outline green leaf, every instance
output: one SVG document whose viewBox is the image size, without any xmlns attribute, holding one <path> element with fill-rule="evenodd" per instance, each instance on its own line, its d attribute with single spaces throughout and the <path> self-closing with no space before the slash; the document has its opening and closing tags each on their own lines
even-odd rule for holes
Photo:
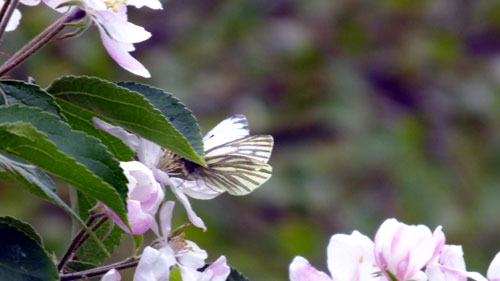
<svg viewBox="0 0 500 281">
<path fill-rule="evenodd" d="M 169 121 L 161 112 L 157 109 L 142 95 L 138 93 L 97 78 L 66 76 L 53 82 L 47 91 L 57 97 L 68 101 L 72 103 L 90 110 L 141 136 L 158 144 L 189 160 L 204 166 L 205 164 L 202 155 L 197 154 L 189 142 Z"/>
<path fill-rule="evenodd" d="M 98 264 L 102 261 L 108 256 L 104 253 L 97 243 L 93 240 L 87 240 L 78 250 L 76 254 L 77 259 L 82 262 L 93 264 Z M 111 254 L 120 243 L 124 233 L 125 233 L 118 225 L 114 225 L 110 232 L 110 223 L 106 221 L 96 232 L 97 236 L 102 239 L 102 238 L 106 238 L 102 241 Z"/>
<path fill-rule="evenodd" d="M 231 270 L 229 275 L 226 281 L 248 281 L 248 279 L 242 274 L 237 270 L 231 267 Z"/>
<path fill-rule="evenodd" d="M 126 221 L 125 200 L 127 192 L 126 179 L 118 163 L 106 149 L 96 139 L 79 132 L 72 131 L 70 127 L 51 114 L 46 113 L 36 108 L 13 106 L 0 108 L 0 149 L 23 159 L 61 178 L 72 185 L 86 195 L 102 202 L 114 211 L 122 220 Z"/>
<path fill-rule="evenodd" d="M 32 238 L 22 230 L 9 223 L 0 220 L 0 280 L 15 280 L 38 281 L 46 281 L 59 280 L 59 278 L 56 266 L 52 261 L 48 254 L 44 250 L 37 241 Z"/>
<path fill-rule="evenodd" d="M 10 105 L 17 104 L 41 108 L 45 111 L 56 115 L 62 117 L 59 108 L 52 97 L 44 90 L 38 86 L 33 84 L 29 84 L 22 81 L 12 80 L 2 80 L 0 83 L 0 105 Z"/>
<path fill-rule="evenodd" d="M 94 268 L 98 266 L 97 265 L 90 263 L 78 261 L 70 261 L 65 265 L 74 271 L 76 272 L 81 271 L 89 270 Z"/>
<path fill-rule="evenodd" d="M 195 151 L 200 155 L 204 155 L 204 149 L 201 131 L 198 122 L 190 110 L 175 97 L 171 94 L 164 91 L 162 89 L 156 88 L 146 85 L 133 82 L 120 82 L 116 84 L 132 91 L 138 92 L 144 96 L 152 104 L 158 109 L 189 142 Z"/>
<path fill-rule="evenodd" d="M 29 224 L 11 217 L 9 216 L 3 216 L 5 217 L 0 217 L 0 224 L 7 224 L 12 226 L 23 232 L 32 239 L 37 242 L 39 246 L 43 247 L 43 243 L 41 238 L 35 229 Z"/>
<path fill-rule="evenodd" d="M 56 102 L 61 108 L 63 113 L 72 129 L 84 132 L 99 139 L 118 160 L 123 161 L 132 161 L 134 156 L 134 152 L 119 139 L 109 134 L 97 129 L 92 122 L 92 117 L 97 116 L 90 111 L 61 99 L 56 98 Z"/>
<path fill-rule="evenodd" d="M 6 178 L 12 180 L 21 184 L 38 197 L 45 199 L 59 206 L 82 226 L 100 246 L 101 248 L 105 249 L 104 246 L 95 234 L 75 212 L 72 208 L 71 208 L 57 195 L 55 185 L 48 175 L 40 169 L 21 160 L 14 156 L 4 153 L 0 153 L 0 175 L 2 174 L 6 175 Z"/>
</svg>

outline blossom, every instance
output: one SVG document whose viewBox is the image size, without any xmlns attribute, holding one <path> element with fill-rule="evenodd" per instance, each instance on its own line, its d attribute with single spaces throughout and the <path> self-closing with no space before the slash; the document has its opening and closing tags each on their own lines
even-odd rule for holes
<svg viewBox="0 0 500 281">
<path fill-rule="evenodd" d="M 129 53 L 135 50 L 134 44 L 144 41 L 151 37 L 151 34 L 142 27 L 129 22 L 127 16 L 127 5 L 132 5 L 138 8 L 145 6 L 154 9 L 163 9 L 159 0 L 79 0 L 80 5 L 85 11 L 97 26 L 99 31 L 102 42 L 109 55 L 123 68 L 137 75 L 149 78 L 150 74 L 146 68 Z M 47 5 L 61 12 L 69 11 L 67 7 L 60 7 L 68 0 L 43 0 Z"/>
<path fill-rule="evenodd" d="M 327 250 L 327 263 L 331 276 L 321 271 L 316 270 L 304 257 L 296 256 L 290 265 L 289 272 L 290 281 L 362 281 L 375 280 L 379 277 L 375 274 L 381 271 L 376 267 L 373 252 L 373 242 L 366 236 L 356 231 L 354 231 L 351 235 L 341 234 L 332 235 Z"/>
<path fill-rule="evenodd" d="M 146 232 L 151 226 L 154 220 L 154 217 L 158 209 L 160 204 L 163 200 L 164 194 L 161 186 L 155 179 L 150 169 L 140 162 L 136 161 L 131 161 L 129 162 L 121 162 L 120 165 L 124 171 L 124 173 L 128 180 L 127 217 L 132 230 L 130 230 L 116 214 L 108 208 L 106 206 L 106 210 L 123 230 L 131 234 L 137 235 Z"/>
<path fill-rule="evenodd" d="M 221 281 L 225 280 L 229 274 L 229 268 L 226 264 L 224 256 L 220 258 L 201 273 L 198 269 L 204 266 L 207 255 L 206 251 L 199 248 L 197 244 L 189 240 L 185 240 L 182 234 L 171 237 L 171 222 L 173 210 L 175 203 L 172 201 L 167 201 L 161 209 L 160 214 L 160 228 L 155 231 L 160 238 L 159 242 L 160 248 L 156 249 L 149 246 L 145 248 L 136 270 L 134 277 L 134 281 L 143 281 L 154 280 L 165 281 L 169 280 L 170 270 L 173 266 L 179 267 L 183 281 Z"/>
<path fill-rule="evenodd" d="M 103 276 L 101 280 L 102 281 L 119 281 L 121 280 L 121 276 L 119 272 L 115 269 L 111 269 L 105 274 Z"/>
<path fill-rule="evenodd" d="M 445 242 L 445 238 L 440 225 L 432 234 L 429 228 L 423 225 L 408 225 L 399 222 L 395 219 L 387 219 L 380 227 L 375 236 L 374 245 L 375 259 L 378 267 L 395 275 L 399 280 L 404 281 L 417 278 L 416 274 L 422 275 L 419 272 L 431 259 L 439 253 Z"/>
</svg>

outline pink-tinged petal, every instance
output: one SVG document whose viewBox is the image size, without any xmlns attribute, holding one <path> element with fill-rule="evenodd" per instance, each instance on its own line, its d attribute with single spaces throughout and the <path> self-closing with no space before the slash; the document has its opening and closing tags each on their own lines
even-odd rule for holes
<svg viewBox="0 0 500 281">
<path fill-rule="evenodd" d="M 20 0 L 21 3 L 28 6 L 34 6 L 38 5 L 41 1 L 39 0 Z"/>
<path fill-rule="evenodd" d="M 115 269 L 111 269 L 105 274 L 103 276 L 101 280 L 102 281 L 119 281 L 121 280 L 121 276 L 119 272 Z"/>
<path fill-rule="evenodd" d="M 105 48 L 110 56 L 123 68 L 137 75 L 147 78 L 151 77 L 149 71 L 138 61 L 129 54 L 129 50 L 134 46 L 130 43 L 125 43 L 116 41 L 109 37 L 103 29 L 98 25 L 102 41 Z"/>
<path fill-rule="evenodd" d="M 408 225 L 401 223 L 394 219 L 387 219 L 380 227 L 375 237 L 375 257 L 378 267 L 384 270 L 388 270 L 402 281 L 410 279 L 430 261 L 435 254 L 442 246 L 444 239 L 444 233 L 441 237 L 442 232 L 438 226 L 435 232 L 435 237 L 431 232 L 429 228 L 423 225 Z"/>
<path fill-rule="evenodd" d="M 145 232 L 149 229 L 151 225 L 153 220 L 152 216 L 144 212 L 141 208 L 140 202 L 135 200 L 127 200 L 127 217 L 132 230 L 130 230 L 118 216 L 110 209 L 106 207 L 107 211 L 111 216 L 116 223 L 125 231 L 130 234 L 137 235 L 143 234 Z"/>
<path fill-rule="evenodd" d="M 168 241 L 168 236 L 170 235 L 171 229 L 171 223 L 173 215 L 173 210 L 175 205 L 175 201 L 168 201 L 166 202 L 165 202 L 160 211 L 160 224 L 162 232 L 162 236 L 164 237 L 164 241 Z"/>
<path fill-rule="evenodd" d="M 189 219 L 193 225 L 203 229 L 205 231 L 206 231 L 206 227 L 204 224 L 203 220 L 199 217 L 198 217 L 192 208 L 188 199 L 186 195 L 179 190 L 171 187 L 172 192 L 173 192 L 176 197 L 183 205 L 185 209 Z"/>
<path fill-rule="evenodd" d="M 435 257 L 439 255 L 443 248 L 446 242 L 446 239 L 443 231 L 442 230 L 442 226 L 438 226 L 433 233 L 433 235 L 435 246 L 435 250 L 432 258 L 431 259 L 431 260 Z"/>
<path fill-rule="evenodd" d="M 380 272 L 379 268 L 375 266 L 375 259 L 373 253 L 373 242 L 366 236 L 356 231 L 354 231 L 351 235 L 339 234 L 333 235 L 330 240 L 327 250 L 327 260 L 328 268 L 333 279 L 337 281 L 347 281 L 370 280 L 374 280 L 379 279 L 375 273 Z"/>
<path fill-rule="evenodd" d="M 463 255 L 462 247 L 455 245 L 446 245 L 442 247 L 440 255 L 432 260 L 426 267 L 426 274 L 429 281 L 465 281 L 469 278 L 478 281 L 486 281 L 486 279 L 480 274 L 476 272 L 467 272 Z"/>
<path fill-rule="evenodd" d="M 133 281 L 149 281 L 153 280 L 158 281 L 169 281 L 170 273 L 170 269 L 175 263 L 175 258 L 171 252 L 165 251 L 163 249 L 157 250 L 149 246 L 144 249 L 144 250 L 138 265 L 135 272 Z"/>
<path fill-rule="evenodd" d="M 66 6 L 67 7 L 55 8 L 57 7 L 63 3 L 69 1 L 67 0 L 43 0 L 44 3 L 51 8 L 57 11 L 57 12 L 64 13 L 66 12 L 71 8 Z"/>
<path fill-rule="evenodd" d="M 178 261 L 178 263 L 195 270 L 199 269 L 205 265 L 205 261 L 208 256 L 207 252 L 199 247 L 197 244 L 192 241 L 186 240 L 186 245 L 184 250 L 175 254 Z"/>
<path fill-rule="evenodd" d="M 129 181 L 128 188 L 129 186 L 128 197 L 132 200 L 140 201 L 142 210 L 150 215 L 154 216 L 158 208 L 164 197 L 163 189 L 159 183 L 155 179 L 151 170 L 142 163 L 137 161 L 131 161 L 127 162 L 120 162 L 120 165 Z"/>
<path fill-rule="evenodd" d="M 290 281 L 333 281 L 333 279 L 323 272 L 319 271 L 312 266 L 310 264 L 307 260 L 302 257 L 296 256 L 292 262 L 289 267 L 289 277 Z"/>
<path fill-rule="evenodd" d="M 94 117 L 93 116 L 92 121 L 95 127 L 100 130 L 110 134 L 121 140 L 122 142 L 135 152 L 138 148 L 139 144 L 139 138 L 134 134 L 128 132 L 124 129 L 120 127 L 112 125 L 98 118 Z"/>
<path fill-rule="evenodd" d="M 205 182 L 201 181 L 190 181 L 183 179 L 179 178 L 171 177 L 169 181 L 171 187 L 181 190 L 185 194 L 193 198 L 203 200 L 207 200 L 212 199 L 218 196 L 225 191 L 216 190 L 208 186 Z"/>
<path fill-rule="evenodd" d="M 500 281 L 500 252 L 498 253 L 497 253 L 492 261 L 489 266 L 487 272 L 487 277 L 489 281 Z"/>
<path fill-rule="evenodd" d="M 144 6 L 146 6 L 152 9 L 162 9 L 162 6 L 160 1 L 156 0 L 128 0 L 127 3 L 129 5 L 135 6 L 137 8 L 141 8 Z"/>
<path fill-rule="evenodd" d="M 227 264 L 225 256 L 221 256 L 214 262 L 204 270 L 201 277 L 198 281 L 225 281 L 229 275 L 230 273 L 230 268 Z"/>
<path fill-rule="evenodd" d="M 126 16 L 126 10 L 121 8 L 120 12 L 108 11 L 110 10 L 102 11 L 95 11 L 94 15 L 99 27 L 106 31 L 107 36 L 111 38 L 112 40 L 124 43 L 138 43 L 146 40 L 150 38 L 151 34 L 142 27 L 134 24 L 127 21 Z M 133 46 L 131 50 L 128 44 L 127 50 L 132 52 Z"/>
</svg>

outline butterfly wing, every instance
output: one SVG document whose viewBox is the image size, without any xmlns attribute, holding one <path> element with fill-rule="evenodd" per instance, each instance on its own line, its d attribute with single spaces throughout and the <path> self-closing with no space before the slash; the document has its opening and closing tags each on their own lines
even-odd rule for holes
<svg viewBox="0 0 500 281">
<path fill-rule="evenodd" d="M 245 137 L 249 135 L 248 125 L 245 115 L 238 114 L 230 117 L 222 121 L 206 134 L 203 139 L 205 151 L 209 150 L 216 146 L 218 146 L 231 141 Z"/>
<path fill-rule="evenodd" d="M 233 195 L 246 195 L 264 183 L 271 177 L 272 171 L 272 167 L 268 164 L 249 157 L 237 155 L 219 155 L 205 158 L 208 167 L 199 169 L 197 173 L 197 176 L 209 185 L 219 190 L 224 190 Z"/>
<path fill-rule="evenodd" d="M 272 151 L 273 145 L 273 137 L 270 135 L 253 135 L 231 141 L 214 147 L 204 152 L 207 157 L 212 157 L 225 155 L 242 156 L 251 158 L 262 162 L 267 163 L 270 157 Z"/>
</svg>

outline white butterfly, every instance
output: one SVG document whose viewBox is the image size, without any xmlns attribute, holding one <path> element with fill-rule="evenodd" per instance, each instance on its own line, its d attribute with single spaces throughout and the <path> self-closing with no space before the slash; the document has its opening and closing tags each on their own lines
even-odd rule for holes
<svg viewBox="0 0 500 281">
<path fill-rule="evenodd" d="M 221 122 L 206 134 L 203 139 L 205 150 L 205 161 L 208 167 L 204 167 L 175 155 L 170 155 L 169 165 L 165 165 L 163 170 L 170 175 L 182 175 L 185 179 L 199 182 L 206 185 L 214 191 L 226 191 L 233 195 L 244 195 L 249 193 L 264 183 L 271 177 L 272 167 L 267 163 L 271 155 L 273 144 L 273 138 L 269 135 L 249 135 L 248 124 L 244 115 L 234 115 Z"/>
</svg>

